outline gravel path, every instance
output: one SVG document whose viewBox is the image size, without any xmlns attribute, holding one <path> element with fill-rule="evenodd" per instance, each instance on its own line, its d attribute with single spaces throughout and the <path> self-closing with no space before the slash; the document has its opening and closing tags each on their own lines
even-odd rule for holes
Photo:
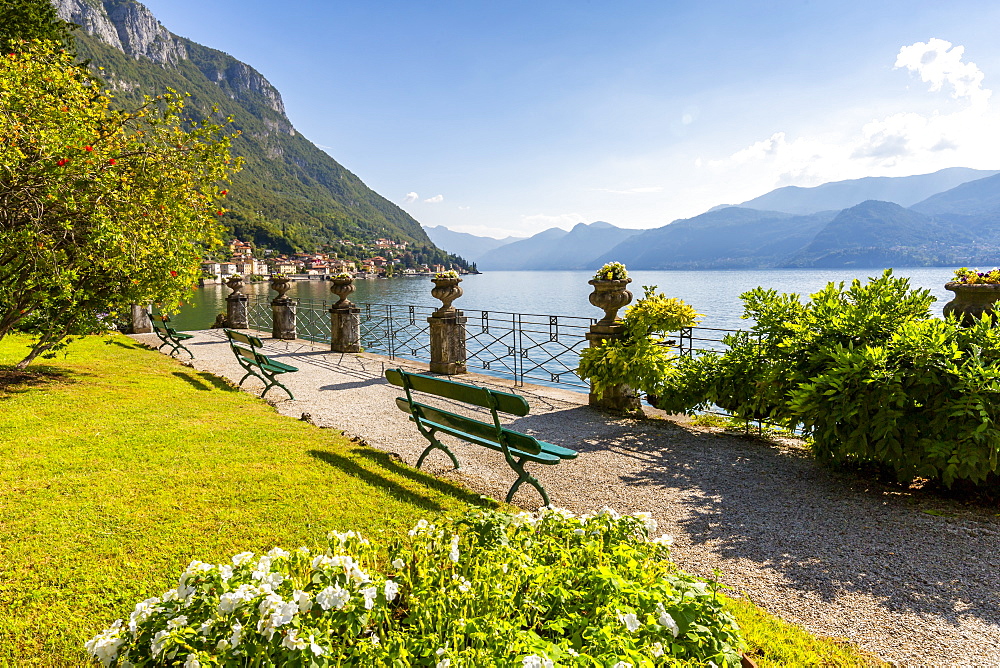
<svg viewBox="0 0 1000 668">
<path fill-rule="evenodd" d="M 671 421 L 618 418 L 587 408 L 585 395 L 552 388 L 529 386 L 514 390 L 529 399 L 533 414 L 513 421 L 514 428 L 580 451 L 580 458 L 552 467 L 530 466 L 557 505 L 580 513 L 609 506 L 623 513 L 649 509 L 664 531 L 675 536 L 674 559 L 684 570 L 707 577 L 720 568 L 723 582 L 764 608 L 815 633 L 846 638 L 883 659 L 905 665 L 1000 665 L 1000 515 L 947 500 L 923 499 L 823 469 L 798 449 L 684 426 Z M 298 398 L 292 402 L 277 388 L 266 397 L 281 413 L 297 418 L 308 412 L 319 426 L 334 427 L 414 464 L 426 442 L 392 401 L 398 392 L 381 378 L 386 366 L 423 370 L 419 363 L 394 361 L 368 354 L 341 355 L 304 341 L 265 341 L 268 354 L 301 369 L 282 378 Z M 423 469 L 500 500 L 515 477 L 497 453 L 459 442 L 453 448 L 464 468 L 454 473 L 442 452 L 430 456 Z M 197 331 L 188 346 L 196 356 L 192 367 L 236 380 L 243 376 L 220 330 Z M 542 502 L 533 489 L 524 485 L 515 498 L 517 504 L 533 510 Z M 508 381 L 470 374 L 461 379 L 510 390 Z M 259 392 L 262 385 L 251 378 L 243 388 Z M 137 341 L 158 344 L 153 335 L 139 335 Z"/>
</svg>

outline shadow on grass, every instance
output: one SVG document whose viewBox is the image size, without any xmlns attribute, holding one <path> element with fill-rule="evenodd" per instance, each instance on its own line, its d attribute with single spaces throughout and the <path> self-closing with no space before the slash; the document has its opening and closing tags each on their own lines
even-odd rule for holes
<svg viewBox="0 0 1000 668">
<path fill-rule="evenodd" d="M 193 373 L 189 372 L 178 372 L 172 372 L 172 375 L 186 382 L 196 389 L 204 391 L 219 390 L 229 392 L 237 392 L 240 391 L 226 380 L 222 378 L 206 372 Z"/>
<path fill-rule="evenodd" d="M 373 486 L 387 491 L 395 498 L 421 508 L 437 511 L 445 510 L 440 504 L 430 498 L 389 479 L 368 467 L 362 465 L 348 457 L 321 450 L 309 450 L 307 454 L 338 468 L 350 475 L 358 478 Z M 350 453 L 368 460 L 374 465 L 407 478 L 425 487 L 453 497 L 467 504 L 490 507 L 489 503 L 482 498 L 456 485 L 419 472 L 393 461 L 388 454 L 355 447 Z"/>
<path fill-rule="evenodd" d="M 13 365 L 0 365 L 0 400 L 12 398 L 15 394 L 22 394 L 31 390 L 58 382 L 75 382 L 76 378 L 84 374 L 46 365 L 33 366 L 23 370 L 18 369 Z"/>
</svg>

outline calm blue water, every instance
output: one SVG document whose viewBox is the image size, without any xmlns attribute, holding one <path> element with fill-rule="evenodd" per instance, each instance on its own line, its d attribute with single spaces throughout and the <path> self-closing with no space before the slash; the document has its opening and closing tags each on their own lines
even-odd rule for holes
<svg viewBox="0 0 1000 668">
<path fill-rule="evenodd" d="M 807 295 L 830 283 L 880 275 L 881 270 L 836 269 L 832 270 L 798 269 L 697 271 L 630 271 L 633 281 L 630 287 L 636 298 L 642 295 L 642 285 L 656 285 L 667 295 L 682 298 L 704 315 L 700 325 L 728 329 L 746 328 L 747 323 L 741 319 L 742 305 L 738 295 L 759 286 Z M 591 272 L 577 271 L 523 272 L 491 272 L 463 277 L 464 295 L 454 303 L 457 308 L 532 314 L 598 317 L 603 313 L 589 304 Z M 428 277 L 358 280 L 351 301 L 426 306 L 440 305 L 430 294 L 432 283 Z M 198 289 L 175 320 L 180 330 L 196 330 L 209 328 L 217 313 L 225 311 L 224 297 L 231 291 L 221 284 Z M 953 295 L 942 287 L 952 276 L 955 267 L 894 269 L 895 275 L 909 277 L 912 287 L 929 288 L 938 300 L 933 307 L 935 314 Z M 295 283 L 288 296 L 308 300 L 331 300 L 328 281 L 303 281 Z M 247 294 L 268 294 L 268 284 L 246 286 Z"/>
</svg>

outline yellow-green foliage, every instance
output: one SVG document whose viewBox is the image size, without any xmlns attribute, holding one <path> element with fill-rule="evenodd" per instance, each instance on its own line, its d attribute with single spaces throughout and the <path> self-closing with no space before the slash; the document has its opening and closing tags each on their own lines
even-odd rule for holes
<svg viewBox="0 0 1000 668">
<path fill-rule="evenodd" d="M 419 518 L 463 510 L 475 497 L 452 485 L 393 462 L 381 453 L 357 446 L 335 431 L 320 429 L 278 414 L 268 405 L 209 374 L 195 371 L 118 335 L 107 342 L 94 336 L 71 344 L 68 358 L 38 369 L 29 384 L 8 386 L 10 366 L 0 366 L 0 619 L 0 665 L 70 665 L 84 662 L 83 642 L 113 620 L 127 615 L 137 601 L 164 592 L 193 558 L 223 562 L 241 550 L 264 552 L 275 546 L 323 545 L 328 530 L 361 529 L 372 536 L 399 537 Z M 25 354 L 27 338 L 12 335 L 0 343 L 0 365 L 8 365 Z"/>
<path fill-rule="evenodd" d="M 609 340 L 600 345 L 582 350 L 578 372 L 580 377 L 591 381 L 599 394 L 611 385 L 624 384 L 646 393 L 653 393 L 671 372 L 675 357 L 664 343 L 662 336 L 695 324 L 699 315 L 692 307 L 681 300 L 656 292 L 656 286 L 644 286 L 644 296 L 627 309 L 622 321 L 627 336 L 619 340 Z"/>
</svg>

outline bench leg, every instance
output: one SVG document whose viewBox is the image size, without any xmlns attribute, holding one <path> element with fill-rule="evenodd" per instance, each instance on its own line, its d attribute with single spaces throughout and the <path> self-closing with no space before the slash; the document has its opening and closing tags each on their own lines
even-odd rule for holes
<svg viewBox="0 0 1000 668">
<path fill-rule="evenodd" d="M 270 389 L 276 386 L 281 388 L 288 394 L 290 399 L 294 400 L 294 397 L 291 391 L 281 383 L 276 380 L 272 377 L 270 377 L 265 380 L 266 386 L 260 397 L 263 398 Z"/>
<path fill-rule="evenodd" d="M 546 507 L 551 506 L 549 498 L 546 492 L 539 482 L 523 468 L 524 458 L 517 461 L 512 467 L 519 475 L 518 479 L 514 482 L 507 495 L 505 501 L 509 503 L 522 483 L 526 482 L 535 488 L 541 496 Z"/>
<path fill-rule="evenodd" d="M 257 376 L 253 372 L 248 370 L 246 374 L 241 379 L 238 384 L 238 387 L 242 387 L 243 382 L 248 378 L 252 376 Z"/>
<path fill-rule="evenodd" d="M 445 452 L 451 460 L 455 470 L 460 469 L 460 465 L 456 457 L 447 447 L 434 437 L 434 430 L 426 433 L 421 429 L 421 433 L 430 441 L 430 445 L 423 451 L 418 460 L 416 466 L 419 469 L 427 456 L 435 449 L 439 449 Z"/>
</svg>

